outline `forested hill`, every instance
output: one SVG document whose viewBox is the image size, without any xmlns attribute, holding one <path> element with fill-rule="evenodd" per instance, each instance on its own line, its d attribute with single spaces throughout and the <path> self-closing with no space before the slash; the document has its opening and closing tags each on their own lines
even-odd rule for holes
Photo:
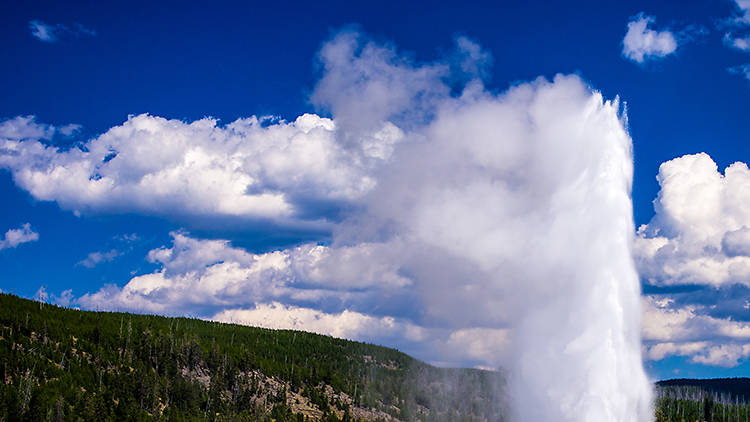
<svg viewBox="0 0 750 422">
<path fill-rule="evenodd" d="M 291 330 L 273 330 L 183 318 L 73 310 L 0 294 L 0 421 L 153 420 L 352 421 L 503 421 L 506 406 L 497 399 L 504 396 L 505 383 L 501 373 L 467 369 L 441 369 L 430 366 L 393 349 Z"/>
<path fill-rule="evenodd" d="M 725 378 L 721 379 L 675 379 L 656 382 L 656 403 L 655 410 L 656 422 L 699 421 L 745 421 L 750 420 L 750 378 Z"/>
</svg>

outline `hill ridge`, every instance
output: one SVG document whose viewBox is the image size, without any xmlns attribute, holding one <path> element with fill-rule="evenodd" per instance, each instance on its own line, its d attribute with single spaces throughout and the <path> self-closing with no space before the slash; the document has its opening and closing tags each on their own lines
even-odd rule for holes
<svg viewBox="0 0 750 422">
<path fill-rule="evenodd" d="M 0 362 L 3 381 L 0 385 L 0 420 L 239 420 L 314 421 L 504 421 L 507 406 L 497 398 L 504 396 L 505 380 L 501 373 L 474 369 L 454 369 L 436 368 L 391 348 L 295 330 L 279 330 L 181 317 L 76 310 L 32 301 L 0 293 Z"/>
</svg>

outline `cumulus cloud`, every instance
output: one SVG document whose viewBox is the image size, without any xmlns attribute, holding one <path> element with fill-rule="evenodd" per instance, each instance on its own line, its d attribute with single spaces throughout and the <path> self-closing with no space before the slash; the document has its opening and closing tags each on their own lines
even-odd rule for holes
<svg viewBox="0 0 750 422">
<path fill-rule="evenodd" d="M 656 360 L 662 359 L 668 356 L 678 356 L 689 357 L 690 361 L 694 363 L 714 366 L 733 367 L 737 366 L 741 361 L 750 355 L 750 344 L 721 344 L 713 345 L 707 342 L 700 342 L 678 343 L 668 342 L 656 344 L 649 349 L 648 354 L 649 358 Z"/>
<path fill-rule="evenodd" d="M 657 31 L 648 27 L 655 22 L 655 18 L 641 13 L 630 20 L 627 26 L 628 30 L 623 40 L 623 50 L 622 52 L 625 57 L 638 63 L 642 63 L 650 59 L 654 59 L 664 57 L 675 52 L 678 45 L 677 40 L 674 34 L 668 30 Z"/>
<path fill-rule="evenodd" d="M 649 359 L 660 360 L 672 355 L 688 357 L 693 363 L 729 367 L 737 366 L 750 355 L 750 323 L 745 321 L 736 321 L 729 318 L 718 318 L 711 316 L 709 305 L 689 305 L 680 307 L 669 295 L 651 295 L 644 298 L 643 334 L 646 354 Z"/>
<path fill-rule="evenodd" d="M 35 116 L 17 116 L 16 118 L 0 120 L 0 139 L 16 140 L 17 141 L 29 139 L 41 140 L 50 140 L 57 134 L 65 136 L 70 136 L 80 129 L 80 125 L 73 124 L 57 127 L 50 125 L 36 122 Z"/>
<path fill-rule="evenodd" d="M 408 129 L 424 122 L 432 113 L 437 102 L 446 96 L 448 89 L 442 82 L 448 71 L 448 66 L 443 63 L 416 65 L 396 53 L 395 49 L 373 43 L 357 32 L 341 32 L 322 47 L 319 56 L 324 72 L 311 97 L 313 104 L 331 112 L 335 117 L 343 138 L 362 138 L 358 142 L 367 141 L 366 133 L 376 130 L 386 121 L 392 122 L 400 127 Z"/>
<path fill-rule="evenodd" d="M 381 305 L 394 296 L 407 294 L 411 281 L 398 274 L 394 264 L 397 260 L 382 248 L 386 245 L 362 244 L 334 248 L 312 244 L 261 254 L 254 254 L 232 246 L 225 240 L 195 239 L 183 232 L 174 232 L 172 245 L 151 250 L 146 258 L 160 267 L 156 272 L 133 277 L 123 288 L 112 285 L 78 298 L 75 302 L 87 308 L 105 310 L 127 310 L 178 315 L 188 314 L 216 320 L 274 328 L 297 329 L 339 337 L 404 347 L 426 359 L 450 365 L 477 364 L 499 366 L 500 358 L 490 347 L 502 340 L 486 336 L 496 330 L 456 331 L 434 326 L 422 326 L 402 315 L 395 316 L 382 312 L 390 307 Z M 473 343 L 470 352 L 462 353 L 459 341 Z"/>
<path fill-rule="evenodd" d="M 276 302 L 265 304 L 259 304 L 253 309 L 225 309 L 214 315 L 211 319 L 223 322 L 256 326 L 274 329 L 287 329 L 302 330 L 336 337 L 383 344 L 398 344 L 417 351 L 437 364 L 450 367 L 459 364 L 475 363 L 477 367 L 496 370 L 507 357 L 509 334 L 507 329 L 474 328 L 451 331 L 434 327 L 423 327 L 406 320 L 389 316 L 377 317 L 348 310 L 337 313 L 326 313 L 315 309 L 286 305 Z"/>
<path fill-rule="evenodd" d="M 302 330 L 342 338 L 353 339 L 363 341 L 383 340 L 395 338 L 399 341 L 423 341 L 426 336 L 424 329 L 413 324 L 401 321 L 389 316 L 383 317 L 375 317 L 356 312 L 345 310 L 339 313 L 325 313 L 315 309 L 284 305 L 277 302 L 266 304 L 260 304 L 253 309 L 226 309 L 213 316 L 212 319 L 224 322 L 239 323 L 275 329 L 291 329 Z"/>
<path fill-rule="evenodd" d="M 33 20 L 29 22 L 29 29 L 32 36 L 40 41 L 51 43 L 57 42 L 63 37 L 67 35 L 78 36 L 96 36 L 96 32 L 94 30 L 87 28 L 80 24 L 76 24 L 72 27 L 61 24 L 48 24 L 38 20 Z"/>
<path fill-rule="evenodd" d="M 745 163 L 737 162 L 726 168 L 722 174 L 711 157 L 703 153 L 676 158 L 661 164 L 657 178 L 661 188 L 654 202 L 655 215 L 649 223 L 640 227 L 635 242 L 634 251 L 641 275 L 650 283 L 657 286 L 689 284 L 720 286 L 736 283 L 750 285 L 750 171 Z"/>
<path fill-rule="evenodd" d="M 739 13 L 734 19 L 735 22 L 739 24 L 750 24 L 750 0 L 735 0 Z"/>
<path fill-rule="evenodd" d="M 649 295 L 644 298 L 644 312 L 643 331 L 645 340 L 693 342 L 703 340 L 721 338 L 736 340 L 745 340 L 750 339 L 750 322 L 744 321 L 737 321 L 727 318 L 717 318 L 705 313 L 707 306 L 690 305 L 682 307 L 676 306 L 672 298 Z"/>
<path fill-rule="evenodd" d="M 329 306 L 339 312 L 355 306 L 372 313 L 373 303 L 357 303 L 357 298 L 366 296 L 369 301 L 377 300 L 377 289 L 384 295 L 389 295 L 388 290 L 406 286 L 412 282 L 397 273 L 398 266 L 390 261 L 388 252 L 379 250 L 384 245 L 362 244 L 351 247 L 332 248 L 315 244 L 305 244 L 285 250 L 256 254 L 231 246 L 227 240 L 196 239 L 182 232 L 173 232 L 173 245 L 150 250 L 147 259 L 161 268 L 156 272 L 135 277 L 122 288 L 108 286 L 93 294 L 84 295 L 78 301 L 85 306 L 103 309 L 126 309 L 173 314 L 201 308 L 210 313 L 224 307 L 252 306 L 258 303 L 283 300 L 287 303 L 315 303 L 319 306 L 329 300 L 340 304 Z"/>
<path fill-rule="evenodd" d="M 277 284 L 272 282 L 277 279 L 283 285 L 285 278 L 281 276 L 274 277 L 276 271 L 288 268 L 284 254 L 278 253 L 255 255 L 240 249 L 232 248 L 227 241 L 194 239 L 183 233 L 173 233 L 172 248 L 166 247 L 150 250 L 148 260 L 161 266 L 159 271 L 134 277 L 122 289 L 112 285 L 106 286 L 97 292 L 80 297 L 77 301 L 85 307 L 103 309 L 125 309 L 166 314 L 180 314 L 196 306 L 221 306 L 253 303 L 253 298 L 266 296 Z"/>
<path fill-rule="evenodd" d="M 39 234 L 31 229 L 30 223 L 26 223 L 17 229 L 9 229 L 5 234 L 3 239 L 0 239 L 0 250 L 8 248 L 14 248 L 23 243 L 37 241 L 39 238 Z"/>
<path fill-rule="evenodd" d="M 721 172 L 709 155 L 702 153 L 675 158 L 662 164 L 657 177 L 661 188 L 654 202 L 655 214 L 651 221 L 638 229 L 634 244 L 634 254 L 640 273 L 646 283 L 653 286 L 675 288 L 694 286 L 689 290 L 679 293 L 653 295 L 646 298 L 643 330 L 647 358 L 657 360 L 673 355 L 686 357 L 694 363 L 732 367 L 737 365 L 749 356 L 750 325 L 746 307 L 750 291 L 750 171 L 745 163 L 735 162 Z"/>
<path fill-rule="evenodd" d="M 332 120 L 309 114 L 302 115 L 293 122 L 273 122 L 266 118 L 241 119 L 221 127 L 216 120 L 208 118 L 189 123 L 145 115 L 130 116 L 127 121 L 78 147 L 63 150 L 29 138 L 28 119 L 6 120 L 8 134 L 0 139 L 0 166 L 10 170 L 16 183 L 39 200 L 57 201 L 62 207 L 81 212 L 132 212 L 182 218 L 229 217 L 239 221 L 271 221 L 283 226 L 319 225 L 324 223 L 320 215 L 309 215 L 308 202 L 333 204 L 358 198 L 375 184 L 370 172 L 391 155 L 392 146 L 402 138 L 402 132 L 392 124 L 384 123 L 366 137 L 358 147 L 343 148 L 334 137 L 335 125 Z"/>
<path fill-rule="evenodd" d="M 750 23 L 750 1 L 746 0 L 735 0 L 738 11 L 734 16 L 727 21 L 730 31 L 725 33 L 724 40 L 725 44 L 730 47 L 742 51 L 750 51 L 750 35 L 747 34 L 747 30 Z M 728 69 L 730 72 L 743 74 L 747 76 L 748 72 L 742 70 L 743 65 Z"/>
<path fill-rule="evenodd" d="M 291 123 L 270 117 L 249 117 L 224 125 L 209 117 L 189 123 L 147 115 L 130 116 L 126 122 L 73 148 L 61 149 L 43 142 L 58 134 L 71 134 L 77 126 L 56 127 L 37 123 L 31 115 L 7 120 L 0 127 L 0 167 L 10 170 L 17 185 L 39 200 L 56 201 L 64 208 L 80 213 L 107 212 L 135 212 L 177 219 L 182 223 L 226 218 L 234 223 L 272 225 L 276 228 L 315 231 L 328 230 L 341 209 L 355 205 L 376 183 L 376 173 L 404 137 L 404 131 L 426 122 L 450 90 L 442 81 L 449 69 L 448 60 L 418 65 L 398 55 L 395 49 L 370 42 L 360 34 L 345 31 L 324 45 L 318 56 L 324 72 L 311 97 L 313 103 L 336 116 L 336 121 L 313 114 L 304 114 Z M 464 73 L 482 73 L 492 57 L 465 37 L 459 37 L 456 49 Z"/>
<path fill-rule="evenodd" d="M 0 138 L 16 140 L 31 139 L 51 139 L 55 131 L 54 127 L 49 125 L 37 123 L 34 116 L 18 116 L 11 119 L 7 119 L 0 122 Z"/>
</svg>

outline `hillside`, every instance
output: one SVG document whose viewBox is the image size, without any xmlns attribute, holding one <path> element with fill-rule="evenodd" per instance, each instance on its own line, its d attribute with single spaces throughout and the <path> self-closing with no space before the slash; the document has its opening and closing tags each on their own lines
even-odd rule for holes
<svg viewBox="0 0 750 422">
<path fill-rule="evenodd" d="M 501 373 L 467 369 L 441 369 L 423 363 L 393 349 L 296 331 L 266 329 L 183 318 L 73 310 L 0 294 L 0 401 L 0 421 L 157 420 L 358 421 L 503 421 L 507 406 L 497 400 L 506 386 Z"/>
</svg>

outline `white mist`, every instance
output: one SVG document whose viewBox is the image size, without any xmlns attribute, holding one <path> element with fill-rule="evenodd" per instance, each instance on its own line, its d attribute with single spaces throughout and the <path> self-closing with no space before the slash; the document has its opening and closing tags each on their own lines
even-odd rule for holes
<svg viewBox="0 0 750 422">
<path fill-rule="evenodd" d="M 367 233 L 367 221 L 379 221 L 376 232 L 391 231 L 390 248 L 399 250 L 402 271 L 411 276 L 425 323 L 454 330 L 499 329 L 507 333 L 508 341 L 476 340 L 490 348 L 499 344 L 494 361 L 508 370 L 513 421 L 629 422 L 651 420 L 651 388 L 642 366 L 640 334 L 640 288 L 630 249 L 634 230 L 630 192 L 633 172 L 632 145 L 617 101 L 606 101 L 576 76 L 557 76 L 552 83 L 542 79 L 516 86 L 501 95 L 488 94 L 480 87 L 468 88 L 460 98 L 444 99 L 435 105 L 435 116 L 424 126 L 412 132 L 380 176 L 378 187 L 367 205 L 367 216 L 349 230 Z"/>
<path fill-rule="evenodd" d="M 577 76 L 559 76 L 516 85 L 500 95 L 487 91 L 475 73 L 451 76 L 467 78 L 460 96 L 451 95 L 445 81 L 451 69 L 477 69 L 489 63 L 488 54 L 465 54 L 470 41 L 459 41 L 457 57 L 462 66 L 438 62 L 418 66 L 397 56 L 393 50 L 362 41 L 360 34 L 343 33 L 320 50 L 325 72 L 312 98 L 333 111 L 341 142 L 349 148 L 365 148 L 372 139 L 367 133 L 393 123 L 404 131 L 389 160 L 374 173 L 376 188 L 359 204 L 362 211 L 337 228 L 333 246 L 377 243 L 388 254 L 378 257 L 408 280 L 401 292 L 409 298 L 411 319 L 425 328 L 449 332 L 471 341 L 472 353 L 508 370 L 513 421 L 526 422 L 627 422 L 651 420 L 651 387 L 643 369 L 640 346 L 640 288 L 631 252 L 634 229 L 631 195 L 633 168 L 632 145 L 618 101 L 606 101 Z M 468 341 L 447 341 L 445 349 L 468 347 Z M 502 339 L 488 338 L 487 333 L 494 333 Z M 370 251 L 368 261 L 377 261 Z M 484 57 L 480 64 L 472 57 Z"/>
</svg>

